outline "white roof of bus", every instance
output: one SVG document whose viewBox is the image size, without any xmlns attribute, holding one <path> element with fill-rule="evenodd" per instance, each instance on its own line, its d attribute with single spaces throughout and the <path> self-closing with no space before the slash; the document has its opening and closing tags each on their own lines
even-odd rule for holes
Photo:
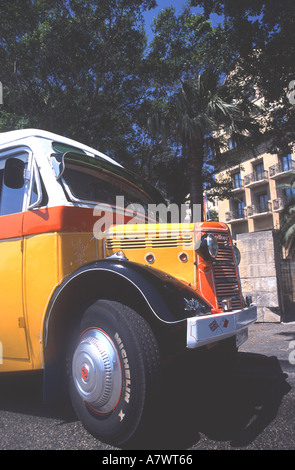
<svg viewBox="0 0 295 470">
<path fill-rule="evenodd" d="M 73 140 L 69 138 L 52 133 L 47 131 L 36 129 L 22 129 L 20 130 L 16 130 L 0 133 L 0 145 L 11 143 L 25 138 L 35 137 L 47 139 L 56 142 L 75 147 L 85 151 L 91 154 L 99 156 L 117 165 L 121 166 L 116 161 L 102 153 L 77 141 Z"/>
</svg>

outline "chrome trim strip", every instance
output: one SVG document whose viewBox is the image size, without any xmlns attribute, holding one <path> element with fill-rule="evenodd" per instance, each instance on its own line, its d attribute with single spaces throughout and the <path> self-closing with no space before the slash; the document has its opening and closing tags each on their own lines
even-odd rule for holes
<svg viewBox="0 0 295 470">
<path fill-rule="evenodd" d="M 186 320 L 177 320 L 174 322 L 169 322 L 163 319 L 157 314 L 144 293 L 140 287 L 133 281 L 122 273 L 106 267 L 93 267 L 86 269 L 82 269 L 78 272 L 66 279 L 63 285 L 58 286 L 60 289 L 57 295 L 53 300 L 48 310 L 45 314 L 45 318 L 44 325 L 45 325 L 44 332 L 44 344 L 46 348 L 48 341 L 48 337 L 49 325 L 51 317 L 52 312 L 59 297 L 62 292 L 65 288 L 71 281 L 79 276 L 88 272 L 101 271 L 106 272 L 110 272 L 126 280 L 136 288 L 140 293 L 152 312 L 158 320 L 167 325 L 177 324 L 182 322 Z"/>
</svg>

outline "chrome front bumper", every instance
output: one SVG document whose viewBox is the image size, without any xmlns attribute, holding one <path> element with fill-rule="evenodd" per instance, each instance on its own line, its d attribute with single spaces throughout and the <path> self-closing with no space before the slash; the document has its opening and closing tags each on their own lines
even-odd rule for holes
<svg viewBox="0 0 295 470">
<path fill-rule="evenodd" d="M 257 306 L 251 306 L 240 310 L 236 310 L 228 312 L 203 316 L 198 316 L 187 319 L 187 348 L 192 349 L 222 340 L 234 336 L 238 337 L 240 342 L 238 345 L 242 344 L 247 338 L 247 327 L 257 320 Z"/>
</svg>

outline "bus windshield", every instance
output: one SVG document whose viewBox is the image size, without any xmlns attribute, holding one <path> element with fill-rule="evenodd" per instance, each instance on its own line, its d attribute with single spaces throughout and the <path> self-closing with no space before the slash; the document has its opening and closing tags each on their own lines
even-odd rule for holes
<svg viewBox="0 0 295 470">
<path fill-rule="evenodd" d="M 144 181 L 132 173 L 121 167 L 101 159 L 73 153 L 67 153 L 64 158 L 65 167 L 62 176 L 62 181 L 68 196 L 71 200 L 81 202 L 94 204 L 103 203 L 116 206 L 119 198 L 120 203 L 124 203 L 125 208 L 131 205 L 140 205 L 146 212 L 148 204 L 153 204 L 166 203 L 161 195 L 152 187 Z"/>
</svg>

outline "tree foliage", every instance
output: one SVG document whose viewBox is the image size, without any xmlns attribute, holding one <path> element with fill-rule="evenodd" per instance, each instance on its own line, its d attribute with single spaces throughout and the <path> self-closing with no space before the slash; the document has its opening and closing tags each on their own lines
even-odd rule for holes
<svg viewBox="0 0 295 470">
<path fill-rule="evenodd" d="M 227 146 L 228 135 L 236 142 L 245 144 L 247 140 L 252 137 L 256 128 L 252 115 L 245 112 L 245 108 L 238 103 L 232 104 L 226 81 L 222 86 L 219 82 L 219 75 L 214 69 L 206 69 L 195 78 L 183 81 L 180 88 L 169 99 L 165 108 L 160 114 L 156 114 L 151 120 L 152 128 L 181 146 L 182 156 L 187 162 L 187 177 L 191 204 L 203 204 L 203 192 L 206 185 L 208 189 L 210 166 L 210 149 L 215 159 L 222 158 L 222 152 Z M 216 183 L 214 184 L 216 190 Z"/>
<path fill-rule="evenodd" d="M 250 78 L 251 85 L 256 87 L 260 94 L 265 100 L 265 105 L 268 111 L 268 135 L 271 139 L 273 144 L 270 150 L 275 153 L 288 151 L 290 142 L 294 141 L 295 135 L 295 100 L 290 100 L 290 92 L 294 87 L 291 83 L 295 78 L 294 72 L 295 50 L 295 2 L 291 0 L 233 0 L 191 0 L 191 5 L 203 7 L 206 18 L 213 13 L 220 15 L 224 18 L 222 26 L 227 42 L 231 44 L 233 61 L 230 67 L 236 72 L 236 76 L 232 75 L 239 84 Z M 289 90 L 290 83 L 292 89 Z"/>
<path fill-rule="evenodd" d="M 216 195 L 224 192 L 224 185 L 217 185 L 209 160 L 212 152 L 221 159 L 221 150 L 225 148 L 225 135 L 240 143 L 252 136 L 255 127 L 249 111 L 253 111 L 249 98 L 240 92 L 240 87 L 231 80 L 224 80 L 225 72 L 230 70 L 230 49 L 226 32 L 220 27 L 213 28 L 211 23 L 202 14 L 193 12 L 187 5 L 177 16 L 173 7 L 163 10 L 154 23 L 155 36 L 150 48 L 148 63 L 154 72 L 150 77 L 153 88 L 152 98 L 148 112 L 150 116 L 149 122 L 154 124 L 150 128 L 157 131 L 155 141 L 174 150 L 182 164 L 183 177 L 187 179 L 186 194 L 190 193 L 191 204 L 203 204 L 203 189 L 214 186 Z M 239 105 L 233 103 L 233 99 L 239 100 Z M 221 57 L 217 62 L 216 57 Z"/>
<path fill-rule="evenodd" d="M 191 188 L 189 181 L 194 176 L 187 166 L 192 147 L 187 131 L 200 117 L 203 111 L 188 101 L 192 109 L 180 112 L 180 99 L 207 69 L 216 80 L 216 93 L 222 93 L 223 102 L 230 105 L 232 98 L 238 98 L 244 115 L 248 115 L 247 97 L 241 91 L 241 80 L 232 81 L 219 89 L 223 79 L 239 62 L 242 73 L 250 70 L 254 74 L 270 58 L 271 47 L 266 48 L 255 62 L 249 59 L 253 46 L 266 46 L 272 40 L 278 54 L 283 53 L 278 41 L 279 33 L 289 38 L 291 20 L 287 18 L 287 10 L 292 8 L 291 2 L 285 1 L 289 8 L 276 9 L 278 19 L 276 24 L 267 2 L 261 0 L 241 1 L 188 1 L 177 15 L 174 6 L 161 10 L 154 22 L 154 38 L 148 45 L 144 27 L 143 12 L 156 6 L 156 0 L 91 0 L 87 2 L 80 0 L 0 0 L 0 58 L 1 66 L 0 79 L 4 87 L 4 105 L 0 107 L 0 131 L 26 127 L 38 127 L 71 137 L 101 150 L 127 166 L 138 171 L 163 191 L 169 199 L 181 203 Z M 152 133 L 148 125 L 148 116 L 165 114 L 175 106 L 178 99 L 178 113 L 174 117 L 174 131 L 170 119 L 170 133 L 162 132 Z M 198 190 L 200 194 L 205 183 L 215 184 L 212 169 L 207 165 L 202 146 L 197 167 L 202 168 L 202 183 Z M 234 138 L 242 138 L 244 123 L 238 119 L 235 125 L 227 128 Z M 208 17 L 212 11 L 226 16 L 226 21 L 214 28 Z M 219 119 L 213 125 L 205 126 L 204 145 L 212 139 L 212 131 Z M 195 11 L 189 4 L 203 6 L 204 14 Z M 184 139 L 184 117 L 186 121 L 186 139 Z M 266 84 L 275 82 L 270 76 Z M 256 18 L 250 21 L 249 15 Z M 286 53 L 279 58 L 286 58 Z"/>
<path fill-rule="evenodd" d="M 212 173 L 204 165 L 204 158 L 203 153 L 199 154 L 200 158 L 198 168 L 203 168 L 197 175 L 188 168 L 188 146 L 188 138 L 184 139 L 184 123 L 185 115 L 180 112 L 180 97 L 184 95 L 184 88 L 195 81 L 200 74 L 206 70 L 211 70 L 218 87 L 218 79 L 222 71 L 223 60 L 216 62 L 216 52 L 222 48 L 221 31 L 217 29 L 199 13 L 194 13 L 188 5 L 184 5 L 183 9 L 177 15 L 174 6 L 163 9 L 155 20 L 153 25 L 154 37 L 149 47 L 146 59 L 146 72 L 149 79 L 150 89 L 148 99 L 143 103 L 144 111 L 142 115 L 148 115 L 149 127 L 147 131 L 146 141 L 149 146 L 149 167 L 156 173 L 159 169 L 158 162 L 161 161 L 161 169 L 165 169 L 164 174 L 169 175 L 176 184 L 168 185 L 168 195 L 175 202 L 183 202 L 188 193 L 192 191 L 192 182 L 195 177 L 194 187 L 198 186 L 198 198 L 195 191 L 191 201 L 202 203 L 203 181 L 213 182 Z M 203 111 L 195 106 L 196 120 Z M 200 186 L 201 172 L 203 180 Z M 171 175 L 171 161 L 173 163 Z M 174 175 L 178 176 L 175 180 Z"/>
<path fill-rule="evenodd" d="M 4 105 L 0 111 L 0 125 L 2 131 L 25 126 L 39 127 L 75 138 L 90 145 L 96 146 L 123 161 L 127 158 L 137 142 L 138 137 L 134 131 L 135 117 L 146 88 L 144 76 L 141 72 L 142 62 L 146 47 L 146 38 L 143 26 L 142 11 L 155 6 L 155 0 L 101 0 L 97 1 L 65 0 L 11 0 L 7 2 L 3 0 L 0 3 L 0 18 L 1 22 L 0 41 L 1 80 L 4 87 Z"/>
</svg>

